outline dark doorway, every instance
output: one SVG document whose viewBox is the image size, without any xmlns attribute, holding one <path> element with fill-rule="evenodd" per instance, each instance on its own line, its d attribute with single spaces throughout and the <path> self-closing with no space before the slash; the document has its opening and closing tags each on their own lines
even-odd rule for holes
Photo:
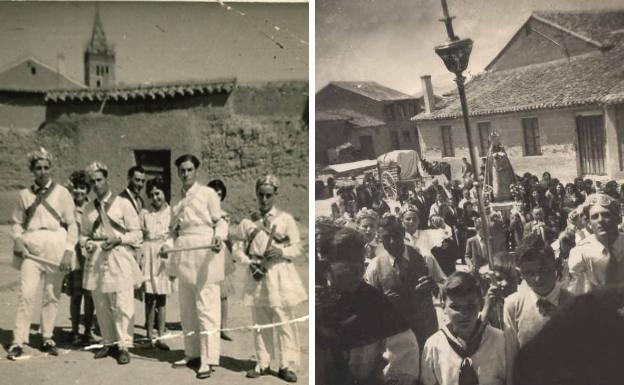
<svg viewBox="0 0 624 385">
<path fill-rule="evenodd" d="M 579 155 L 582 175 L 606 175 L 605 160 L 605 143 L 606 143 L 604 122 L 602 114 L 594 116 L 578 116 L 576 120 L 577 125 L 578 143 Z"/>
<path fill-rule="evenodd" d="M 170 150 L 134 150 L 135 162 L 146 170 L 146 179 L 148 180 L 160 175 L 165 183 L 165 194 L 167 202 L 170 202 L 171 196 L 171 154 Z"/>
<path fill-rule="evenodd" d="M 362 159 L 373 159 L 375 158 L 375 154 L 373 140 L 371 136 L 360 136 L 360 146 Z"/>
</svg>

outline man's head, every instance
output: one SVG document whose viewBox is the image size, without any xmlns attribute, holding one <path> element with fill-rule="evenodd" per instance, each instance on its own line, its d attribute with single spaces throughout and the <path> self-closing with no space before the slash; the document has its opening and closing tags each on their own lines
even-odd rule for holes
<svg viewBox="0 0 624 385">
<path fill-rule="evenodd" d="M 395 215 L 385 215 L 380 222 L 380 235 L 385 249 L 394 257 L 402 257 L 405 247 L 404 240 L 405 234 L 405 230 Z"/>
<path fill-rule="evenodd" d="M 128 189 L 136 195 L 140 194 L 145 184 L 145 170 L 140 166 L 134 166 L 129 169 L 127 173 L 128 185 Z"/>
<path fill-rule="evenodd" d="M 90 178 L 92 187 L 98 198 L 103 198 L 107 194 L 109 190 L 108 175 L 108 170 L 107 166 L 99 162 L 95 162 L 87 167 L 87 172 Z"/>
<path fill-rule="evenodd" d="M 80 170 L 72 173 L 70 177 L 71 186 L 71 190 L 75 204 L 81 206 L 87 199 L 87 197 L 91 189 L 91 183 L 90 179 L 88 175 L 84 170 Z"/>
<path fill-rule="evenodd" d="M 588 196 L 583 207 L 583 213 L 588 218 L 591 231 L 602 244 L 607 245 L 611 245 L 617 238 L 619 234 L 618 227 L 621 221 L 620 205 L 617 200 L 605 194 L 596 193 Z"/>
<path fill-rule="evenodd" d="M 279 181 L 276 176 L 271 175 L 267 175 L 257 179 L 255 187 L 256 195 L 261 213 L 265 213 L 269 212 L 272 208 L 274 204 L 275 197 L 278 193 L 279 185 L 280 185 Z"/>
<path fill-rule="evenodd" d="M 29 169 L 33 174 L 35 182 L 38 186 L 44 186 L 50 181 L 50 177 L 52 165 L 53 157 L 45 148 L 41 147 L 39 149 L 31 152 L 27 155 L 29 163 Z"/>
<path fill-rule="evenodd" d="M 332 287 L 341 292 L 353 292 L 358 286 L 362 280 L 365 270 L 365 247 L 366 241 L 363 236 L 357 230 L 345 227 L 335 232 L 328 246 L 328 251 L 326 255 L 329 265 L 329 280 Z"/>
<path fill-rule="evenodd" d="M 200 166 L 200 162 L 198 158 L 191 154 L 186 154 L 179 157 L 175 160 L 175 164 L 177 168 L 179 178 L 182 182 L 184 188 L 187 189 L 191 187 L 195 183 L 197 170 Z"/>
<path fill-rule="evenodd" d="M 543 238 L 537 234 L 531 234 L 522 239 L 515 252 L 515 263 L 522 277 L 533 291 L 541 296 L 545 296 L 549 294 L 555 286 L 556 280 L 556 266 L 554 252 L 550 246 L 544 243 Z"/>
<path fill-rule="evenodd" d="M 483 305 L 483 300 L 480 286 L 476 278 L 472 275 L 466 272 L 456 271 L 449 276 L 443 286 L 441 291 L 443 310 L 449 321 L 455 334 L 465 338 L 471 335 L 477 324 L 479 313 Z"/>
<path fill-rule="evenodd" d="M 377 213 L 371 209 L 363 208 L 357 213 L 356 218 L 356 222 L 358 229 L 364 236 L 367 242 L 370 242 L 375 239 L 377 232 L 379 217 Z"/>
</svg>

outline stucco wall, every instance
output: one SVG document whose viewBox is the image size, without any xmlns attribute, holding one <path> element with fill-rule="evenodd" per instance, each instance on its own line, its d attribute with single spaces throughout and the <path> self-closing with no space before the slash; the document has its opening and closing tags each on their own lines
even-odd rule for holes
<svg viewBox="0 0 624 385">
<path fill-rule="evenodd" d="M 477 128 L 479 122 L 490 122 L 492 130 L 499 132 L 504 147 L 517 174 L 529 172 L 541 175 L 545 171 L 550 171 L 553 176 L 565 181 L 570 181 L 579 174 L 580 169 L 577 163 L 577 147 L 576 118 L 577 114 L 596 113 L 602 113 L 602 109 L 594 107 L 579 109 L 565 109 L 511 114 L 487 117 L 471 118 L 471 131 L 474 145 L 478 146 L 479 138 Z M 418 122 L 423 151 L 423 155 L 430 160 L 444 160 L 453 164 L 453 178 L 459 177 L 461 168 L 461 157 L 469 157 L 463 121 L 459 120 L 450 121 Z M 532 156 L 525 156 L 523 131 L 521 118 L 537 117 L 540 131 L 540 140 L 542 155 Z M 455 156 L 451 158 L 441 158 L 442 139 L 440 125 L 451 125 Z M 475 155 L 480 154 L 475 146 Z"/>
<path fill-rule="evenodd" d="M 45 120 L 46 109 L 43 94 L 27 93 L 4 92 L 0 91 L 0 127 L 20 129 L 37 129 Z"/>
</svg>

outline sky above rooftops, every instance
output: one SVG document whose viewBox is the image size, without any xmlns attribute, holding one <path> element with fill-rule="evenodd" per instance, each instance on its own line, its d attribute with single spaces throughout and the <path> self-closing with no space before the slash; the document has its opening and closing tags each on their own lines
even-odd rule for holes
<svg viewBox="0 0 624 385">
<path fill-rule="evenodd" d="M 236 77 L 241 81 L 308 79 L 308 5 L 304 3 L 269 4 L 265 3 L 226 3 L 233 8 L 229 11 L 217 3 L 127 2 L 99 2 L 100 14 L 108 43 L 114 45 L 116 53 L 116 84 L 128 84 Z M 92 31 L 96 7 L 94 2 L 2 2 L 0 4 L 0 68 L 27 56 L 32 56 L 57 69 L 57 55 L 64 54 L 65 74 L 84 82 L 83 54 Z"/>
<path fill-rule="evenodd" d="M 316 0 L 316 89 L 318 90 L 330 81 L 374 81 L 408 94 L 420 92 L 422 75 L 431 75 L 434 91 L 438 94 L 454 89 L 453 75 L 448 72 L 434 50 L 435 46 L 446 41 L 447 35 L 443 23 L 438 21 L 442 16 L 440 0 Z M 535 10 L 583 10 L 624 9 L 624 0 L 447 0 L 450 14 L 455 17 L 453 23 L 455 34 L 462 38 L 471 38 L 475 42 L 466 75 L 479 74 L 511 38 Z"/>
</svg>

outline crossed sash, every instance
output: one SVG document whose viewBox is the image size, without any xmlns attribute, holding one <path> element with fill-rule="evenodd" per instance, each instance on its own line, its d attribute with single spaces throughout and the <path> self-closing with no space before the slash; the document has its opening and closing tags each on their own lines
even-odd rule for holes
<svg viewBox="0 0 624 385">
<path fill-rule="evenodd" d="M 24 221 L 22 227 L 26 230 L 31 222 L 38 207 L 42 206 L 51 214 L 54 219 L 58 221 L 63 228 L 67 229 L 67 225 L 62 218 L 58 213 L 50 204 L 47 199 L 51 194 L 57 185 L 53 181 L 49 188 L 42 192 L 43 188 L 36 192 L 36 198 L 34 202 L 25 210 L 25 214 Z"/>
<path fill-rule="evenodd" d="M 102 225 L 106 235 L 112 237 L 114 236 L 113 229 L 123 234 L 127 232 L 126 228 L 111 218 L 108 214 L 116 198 L 117 197 L 112 197 L 109 201 L 105 203 L 103 208 L 100 201 L 96 199 L 94 202 L 95 207 L 98 212 L 98 216 L 94 222 L 92 228 L 91 234 L 93 239 L 96 240 L 94 236 L 97 229 Z"/>
</svg>

